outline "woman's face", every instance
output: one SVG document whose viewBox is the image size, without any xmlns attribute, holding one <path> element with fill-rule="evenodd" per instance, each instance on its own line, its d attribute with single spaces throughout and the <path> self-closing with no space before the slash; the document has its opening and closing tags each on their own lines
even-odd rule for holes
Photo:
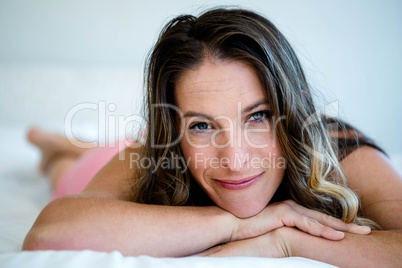
<svg viewBox="0 0 402 268">
<path fill-rule="evenodd" d="M 267 98 L 260 81 L 252 67 L 240 61 L 218 61 L 206 60 L 201 65 L 194 69 L 186 71 L 180 78 L 175 87 L 175 101 L 183 117 L 181 128 L 182 137 L 180 143 L 181 148 L 191 173 L 194 178 L 201 187 L 218 206 L 241 218 L 249 217 L 258 214 L 269 202 L 283 179 L 285 167 L 285 163 L 271 123 L 270 109 Z"/>
</svg>

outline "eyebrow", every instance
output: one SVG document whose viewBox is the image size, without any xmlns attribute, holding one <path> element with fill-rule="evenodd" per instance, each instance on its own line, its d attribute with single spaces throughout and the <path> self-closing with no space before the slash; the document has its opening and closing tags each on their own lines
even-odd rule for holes
<svg viewBox="0 0 402 268">
<path fill-rule="evenodd" d="M 244 108 L 242 111 L 243 114 L 251 111 L 259 106 L 263 104 L 269 104 L 267 100 L 264 99 L 256 102 Z M 209 121 L 213 121 L 214 120 L 212 116 L 202 113 L 195 112 L 191 111 L 189 111 L 185 113 L 183 117 L 194 117 L 192 116 L 198 117 L 202 117 L 208 119 Z"/>
</svg>

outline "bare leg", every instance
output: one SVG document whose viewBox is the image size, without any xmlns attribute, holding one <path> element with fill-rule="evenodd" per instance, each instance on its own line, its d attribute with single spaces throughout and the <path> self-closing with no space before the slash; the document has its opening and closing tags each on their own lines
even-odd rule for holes
<svg viewBox="0 0 402 268">
<path fill-rule="evenodd" d="M 42 154 L 41 162 L 39 168 L 40 171 L 48 176 L 52 189 L 56 187 L 61 177 L 75 162 L 81 155 L 90 149 L 79 148 L 70 143 L 66 138 L 58 134 L 50 133 L 42 131 L 36 128 L 33 128 L 28 131 L 27 139 L 41 150 Z"/>
</svg>

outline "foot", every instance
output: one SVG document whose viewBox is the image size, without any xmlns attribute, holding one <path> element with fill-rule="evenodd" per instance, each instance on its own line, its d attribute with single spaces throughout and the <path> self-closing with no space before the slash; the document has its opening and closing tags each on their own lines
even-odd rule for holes
<svg viewBox="0 0 402 268">
<path fill-rule="evenodd" d="M 54 163 L 57 159 L 65 157 L 72 158 L 70 157 L 77 158 L 87 150 L 85 149 L 76 147 L 68 141 L 68 139 L 58 134 L 45 132 L 37 128 L 31 128 L 28 132 L 27 137 L 28 141 L 40 149 L 42 153 L 42 157 L 41 162 L 39 166 L 39 170 L 44 173 L 46 173 Z"/>
</svg>

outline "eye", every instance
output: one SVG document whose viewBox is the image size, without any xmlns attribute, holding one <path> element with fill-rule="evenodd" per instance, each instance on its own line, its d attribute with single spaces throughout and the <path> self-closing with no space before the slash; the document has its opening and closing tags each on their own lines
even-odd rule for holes
<svg viewBox="0 0 402 268">
<path fill-rule="evenodd" d="M 210 129 L 211 127 L 208 123 L 202 122 L 201 123 L 197 123 L 192 125 L 191 127 L 190 125 L 190 129 L 197 131 L 204 131 Z"/>
<path fill-rule="evenodd" d="M 264 116 L 265 115 L 261 112 L 256 112 L 258 113 L 254 113 L 252 116 L 254 120 L 261 120 Z"/>
<path fill-rule="evenodd" d="M 263 122 L 265 120 L 269 119 L 271 116 L 271 115 L 270 111 L 266 110 L 264 111 L 260 111 L 253 113 L 250 117 L 249 121 L 254 122 L 258 122 L 256 123 Z"/>
</svg>

